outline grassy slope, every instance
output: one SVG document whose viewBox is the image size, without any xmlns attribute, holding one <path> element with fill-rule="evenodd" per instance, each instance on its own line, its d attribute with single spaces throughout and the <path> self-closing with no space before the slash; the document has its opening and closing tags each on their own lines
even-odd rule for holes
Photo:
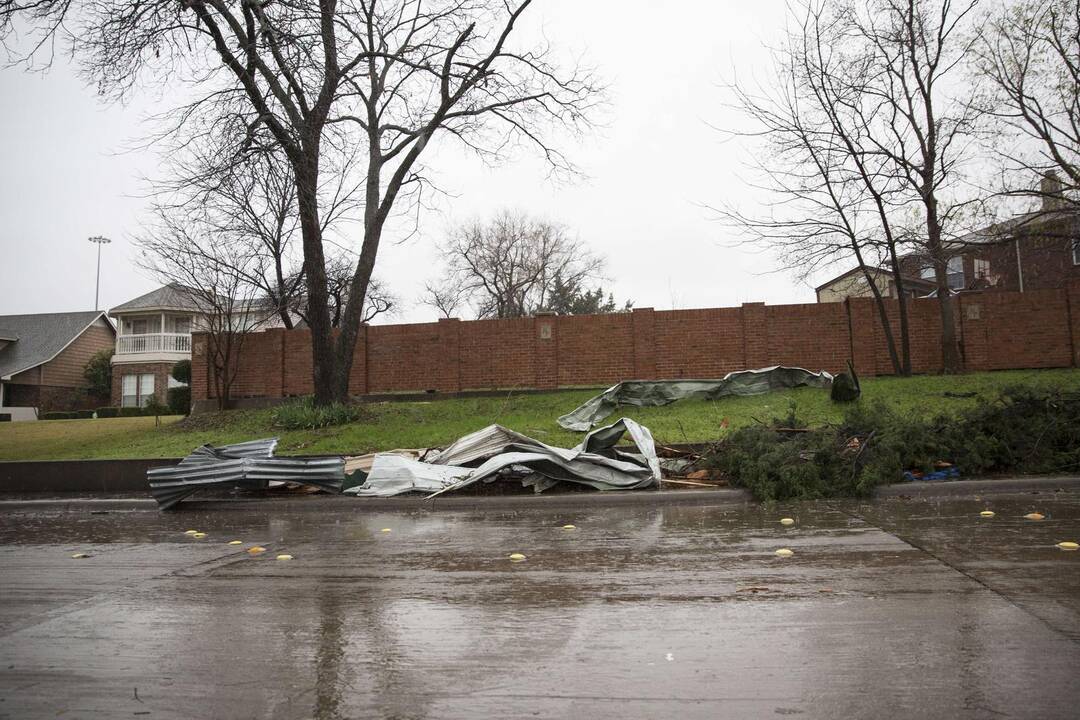
<svg viewBox="0 0 1080 720">
<path fill-rule="evenodd" d="M 161 427 L 154 427 L 154 418 L 126 418 L 0 424 L 0 460 L 159 457 L 180 457 L 201 443 L 219 444 L 275 435 L 282 437 L 279 452 L 298 454 L 342 453 L 355 454 L 398 447 L 421 447 L 445 444 L 494 421 L 554 445 L 573 446 L 581 436 L 560 429 L 554 421 L 595 393 L 586 389 L 549 394 L 440 400 L 420 403 L 381 403 L 374 406 L 371 421 L 320 430 L 283 432 L 273 427 L 272 410 L 242 411 L 200 416 L 182 423 L 179 418 L 163 418 Z M 796 402 L 799 416 L 814 425 L 838 419 L 843 409 L 830 403 L 827 391 L 804 388 L 751 397 L 715 401 L 687 400 L 662 408 L 627 408 L 624 414 L 646 424 L 661 443 L 705 441 L 718 437 L 723 419 L 734 427 L 787 414 L 790 402 Z M 979 399 L 947 398 L 941 394 L 975 391 L 989 398 L 1008 385 L 1023 385 L 1041 388 L 1080 387 L 1080 370 L 986 372 L 952 377 L 878 378 L 863 381 L 863 402 L 881 400 L 907 412 L 928 416 L 976 404 Z"/>
</svg>

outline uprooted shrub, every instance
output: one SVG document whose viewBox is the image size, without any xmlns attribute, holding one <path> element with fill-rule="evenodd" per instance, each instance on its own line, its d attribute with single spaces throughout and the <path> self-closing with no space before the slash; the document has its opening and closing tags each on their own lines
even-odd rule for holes
<svg viewBox="0 0 1080 720">
<path fill-rule="evenodd" d="M 368 418 L 370 414 L 364 407 L 357 405 L 337 403 L 324 406 L 316 406 L 310 397 L 280 405 L 273 412 L 273 425 L 288 430 L 316 429 L 325 427 L 341 425 L 362 421 Z"/>
<path fill-rule="evenodd" d="M 1052 473 L 1080 470 L 1080 391 L 1034 391 L 1023 388 L 1008 388 L 996 398 L 954 415 L 941 414 L 928 420 L 898 412 L 882 404 L 860 404 L 850 408 L 839 425 L 807 430 L 792 411 L 787 418 L 734 431 L 708 453 L 707 465 L 726 474 L 733 485 L 746 487 L 760 500 L 809 499 L 868 494 L 876 485 L 899 481 L 906 470 L 930 472 L 941 463 L 950 463 L 967 476 L 1009 472 L 1026 473 Z"/>
</svg>

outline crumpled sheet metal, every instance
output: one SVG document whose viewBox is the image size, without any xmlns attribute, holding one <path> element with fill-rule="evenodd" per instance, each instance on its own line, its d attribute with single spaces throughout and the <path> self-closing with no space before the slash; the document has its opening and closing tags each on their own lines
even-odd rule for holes
<svg viewBox="0 0 1080 720">
<path fill-rule="evenodd" d="M 586 432 L 621 406 L 662 406 L 685 398 L 698 398 L 715 399 L 726 396 L 743 396 L 761 394 L 773 390 L 806 386 L 827 389 L 832 386 L 833 376 L 824 370 L 816 373 L 802 368 L 776 366 L 728 373 L 721 379 L 636 381 L 625 381 L 615 385 L 558 419 L 559 425 L 571 431 Z"/>
<path fill-rule="evenodd" d="M 344 492 L 362 496 L 390 496 L 411 491 L 428 492 L 430 497 L 465 487 L 476 482 L 489 482 L 508 472 L 520 477 L 523 485 L 540 492 L 560 481 L 589 485 L 599 490 L 627 490 L 655 486 L 660 479 L 660 468 L 653 439 L 648 429 L 629 419 L 623 420 L 590 433 L 577 448 L 568 449 L 551 446 L 498 425 L 493 425 L 464 437 L 433 457 L 429 463 L 390 454 L 377 454 L 365 483 Z M 635 453 L 616 450 L 614 445 L 628 433 L 639 451 Z"/>
<path fill-rule="evenodd" d="M 278 441 L 278 437 L 218 447 L 204 445 L 196 449 L 175 466 L 149 469 L 147 473 L 151 494 L 158 503 L 160 510 L 169 510 L 194 492 L 209 487 L 241 485 L 249 488 L 264 489 L 273 481 L 294 482 L 340 493 L 344 478 L 344 459 L 339 457 L 317 458 L 274 457 L 273 453 Z"/>
</svg>

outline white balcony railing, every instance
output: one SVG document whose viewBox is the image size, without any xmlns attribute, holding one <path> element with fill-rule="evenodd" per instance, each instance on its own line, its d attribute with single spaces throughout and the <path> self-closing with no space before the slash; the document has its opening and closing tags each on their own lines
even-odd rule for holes
<svg viewBox="0 0 1080 720">
<path fill-rule="evenodd" d="M 191 353 L 191 334 L 163 333 L 156 334 L 123 335 L 117 336 L 116 354 L 120 355 L 125 354 L 163 352 L 174 353 Z"/>
</svg>

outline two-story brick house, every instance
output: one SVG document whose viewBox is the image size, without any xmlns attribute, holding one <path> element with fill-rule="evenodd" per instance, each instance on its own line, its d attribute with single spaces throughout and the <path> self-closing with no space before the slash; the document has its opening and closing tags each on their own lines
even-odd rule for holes
<svg viewBox="0 0 1080 720">
<path fill-rule="evenodd" d="M 177 384 L 170 373 L 177 362 L 191 359 L 191 333 L 196 326 L 199 308 L 190 290 L 180 285 L 170 284 L 159 288 L 113 308 L 109 312 L 117 326 L 115 351 L 112 361 L 112 405 L 125 407 L 144 406 L 155 396 L 159 402 L 165 403 L 167 389 Z"/>
<path fill-rule="evenodd" d="M 117 330 L 115 350 L 112 360 L 112 402 L 114 406 L 143 407 L 153 398 L 164 404 L 167 400 L 167 389 L 177 385 L 171 374 L 176 362 L 192 358 L 192 333 L 206 329 L 205 315 L 196 292 L 180 284 L 169 284 L 113 308 L 109 312 L 116 324 Z M 255 302 L 236 302 L 229 325 L 244 331 L 259 331 L 283 325 L 279 316 L 270 308 Z"/>
</svg>

